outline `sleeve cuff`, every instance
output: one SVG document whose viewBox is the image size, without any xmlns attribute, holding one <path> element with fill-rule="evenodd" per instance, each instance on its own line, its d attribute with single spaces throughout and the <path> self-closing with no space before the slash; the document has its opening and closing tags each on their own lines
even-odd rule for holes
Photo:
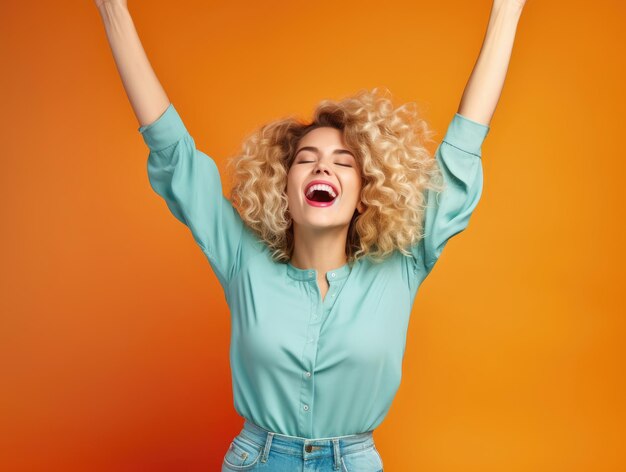
<svg viewBox="0 0 626 472">
<path fill-rule="evenodd" d="M 455 115 L 449 125 L 446 134 L 443 139 L 443 141 L 462 150 L 475 155 L 481 158 L 481 152 L 482 144 L 490 130 L 490 126 L 472 120 L 456 112 Z"/>
<path fill-rule="evenodd" d="M 138 129 L 147 145 L 152 151 L 156 151 L 164 149 L 172 145 L 181 139 L 188 132 L 183 122 L 172 103 L 171 102 L 167 109 L 153 122 L 147 125 L 139 127 Z"/>
</svg>

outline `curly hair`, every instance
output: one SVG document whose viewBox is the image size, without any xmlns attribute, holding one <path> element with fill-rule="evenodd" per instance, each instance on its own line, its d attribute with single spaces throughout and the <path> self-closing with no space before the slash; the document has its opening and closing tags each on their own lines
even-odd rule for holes
<svg viewBox="0 0 626 472">
<path fill-rule="evenodd" d="M 288 174 L 299 141 L 307 132 L 319 127 L 329 126 L 341 130 L 346 144 L 355 153 L 362 175 L 361 200 L 367 209 L 360 214 L 356 210 L 349 225 L 346 247 L 346 256 L 350 265 L 360 258 L 368 256 L 374 262 L 381 262 L 396 249 L 410 257 L 407 247 L 416 243 L 423 237 L 423 224 L 427 190 L 441 191 L 444 187 L 442 175 L 436 160 L 424 145 L 434 133 L 418 112 L 416 104 L 411 102 L 395 108 L 391 100 L 380 93 L 377 86 L 372 91 L 362 90 L 340 101 L 324 100 L 318 103 L 310 123 L 292 116 L 265 124 L 245 138 L 240 154 L 227 158 L 227 168 L 232 180 L 230 199 L 243 221 L 270 249 L 272 260 L 288 263 L 292 256 L 294 245 L 293 221 L 290 216 L 286 191 Z"/>
</svg>

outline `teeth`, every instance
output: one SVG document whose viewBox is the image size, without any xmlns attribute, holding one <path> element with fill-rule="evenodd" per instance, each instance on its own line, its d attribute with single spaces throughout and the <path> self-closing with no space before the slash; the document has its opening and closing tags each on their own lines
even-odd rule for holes
<svg viewBox="0 0 626 472">
<path fill-rule="evenodd" d="M 309 188 L 306 194 L 307 197 L 312 195 L 312 194 L 315 190 L 319 190 L 326 191 L 330 194 L 333 199 L 337 196 L 333 189 L 330 185 L 324 184 L 316 184 L 309 187 Z"/>
</svg>

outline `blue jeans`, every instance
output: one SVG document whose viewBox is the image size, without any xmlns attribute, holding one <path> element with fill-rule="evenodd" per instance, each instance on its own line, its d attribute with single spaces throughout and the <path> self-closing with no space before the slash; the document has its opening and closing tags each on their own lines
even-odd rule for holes
<svg viewBox="0 0 626 472">
<path fill-rule="evenodd" d="M 245 419 L 244 427 L 231 443 L 222 462 L 221 472 L 244 471 L 291 472 L 383 472 L 382 459 L 374 444 L 373 431 L 352 435 L 320 439 L 309 439 L 279 434 L 267 430 Z"/>
</svg>

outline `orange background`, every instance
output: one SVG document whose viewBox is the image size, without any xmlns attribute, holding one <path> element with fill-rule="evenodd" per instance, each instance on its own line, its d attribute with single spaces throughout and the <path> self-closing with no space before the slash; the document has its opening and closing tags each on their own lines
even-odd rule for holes
<svg viewBox="0 0 626 472">
<path fill-rule="evenodd" d="M 217 279 L 187 228 L 175 219 L 147 182 L 147 151 L 116 69 L 99 14 L 92 1 L 66 2 L 1 2 L 0 19 L 3 105 L 1 118 L 2 273 L 0 289 L 0 467 L 2 471 L 218 471 L 228 445 L 244 424 L 233 406 L 228 356 L 230 316 Z M 626 6 L 618 0 L 556 2 L 529 0 L 521 19 L 503 93 L 483 147 L 484 191 L 467 231 L 453 239 L 418 294 L 409 328 L 402 384 L 385 422 L 373 433 L 387 472 L 412 471 L 626 471 L 624 268 L 625 85 Z M 417 101 L 441 140 L 456 109 L 483 42 L 491 1 L 390 2 L 196 1 L 130 1 L 129 9 L 154 69 L 200 149 L 215 159 L 225 176 L 225 158 L 238 151 L 242 138 L 262 123 L 290 114 L 308 117 L 320 99 L 345 97 L 362 88 L 389 87 L 397 103 Z"/>
</svg>

